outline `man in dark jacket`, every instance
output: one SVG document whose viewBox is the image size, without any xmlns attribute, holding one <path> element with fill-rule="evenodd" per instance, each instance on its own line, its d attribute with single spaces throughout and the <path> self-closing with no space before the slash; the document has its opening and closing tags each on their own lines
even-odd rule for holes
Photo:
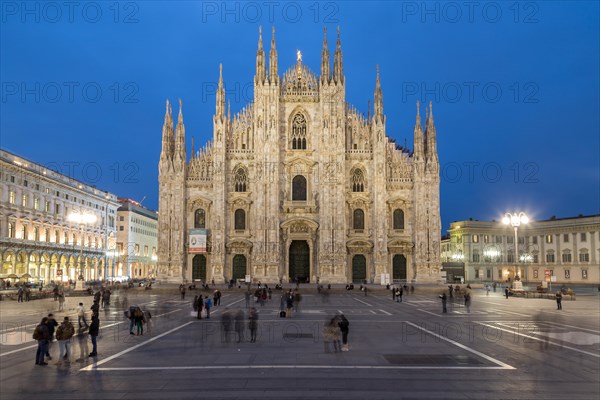
<svg viewBox="0 0 600 400">
<path fill-rule="evenodd" d="M 38 343 L 38 347 L 36 353 L 36 360 L 35 364 L 45 366 L 43 365 L 48 365 L 45 361 L 45 356 L 47 352 L 48 346 L 49 331 L 48 330 L 48 318 L 44 317 L 38 326 L 36 326 L 33 337 Z"/>
<path fill-rule="evenodd" d="M 349 322 L 346 317 L 342 314 L 339 316 L 339 320 L 338 325 L 342 334 L 342 351 L 349 351 L 348 344 Z"/>
<path fill-rule="evenodd" d="M 51 312 L 49 315 L 48 313 L 46 325 L 48 329 L 48 343 L 46 347 L 46 356 L 49 360 L 53 360 L 50 354 L 50 351 L 54 337 L 54 333 L 55 329 L 58 325 L 57 321 L 54 318 L 53 314 Z"/>
<path fill-rule="evenodd" d="M 98 356 L 97 355 L 97 337 L 99 334 L 99 327 L 100 323 L 97 315 L 93 315 L 89 329 L 89 334 L 91 338 L 92 344 L 92 352 L 87 356 L 92 357 Z"/>
</svg>

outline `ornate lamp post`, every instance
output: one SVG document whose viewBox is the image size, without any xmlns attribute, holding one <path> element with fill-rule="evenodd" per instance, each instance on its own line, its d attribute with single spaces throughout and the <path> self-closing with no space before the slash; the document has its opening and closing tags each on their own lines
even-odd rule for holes
<svg viewBox="0 0 600 400">
<path fill-rule="evenodd" d="M 527 215 L 523 212 L 517 213 L 506 213 L 502 220 L 503 224 L 513 226 L 514 230 L 515 256 L 514 258 L 515 262 L 515 277 L 514 281 L 520 280 L 518 273 L 518 263 L 519 259 L 518 250 L 518 228 L 521 224 L 525 224 L 529 223 L 529 219 Z M 513 287 L 514 289 L 514 282 Z"/>
<path fill-rule="evenodd" d="M 83 261 L 83 250 L 85 237 L 84 236 L 84 226 L 90 224 L 94 224 L 97 220 L 96 215 L 92 214 L 85 214 L 81 212 L 74 212 L 68 215 L 68 221 L 79 224 L 81 228 L 81 243 L 79 263 L 80 274 L 76 283 L 76 290 L 85 290 L 84 264 Z"/>
</svg>

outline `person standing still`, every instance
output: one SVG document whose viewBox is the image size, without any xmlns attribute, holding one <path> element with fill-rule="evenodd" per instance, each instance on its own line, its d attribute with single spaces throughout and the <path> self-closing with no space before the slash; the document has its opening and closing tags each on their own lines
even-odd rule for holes
<svg viewBox="0 0 600 400">
<path fill-rule="evenodd" d="M 53 360 L 50 354 L 50 351 L 54 337 L 54 333 L 56 328 L 58 324 L 54 318 L 54 316 L 51 312 L 49 315 L 48 313 L 46 325 L 48 328 L 48 343 L 46 349 L 46 356 L 49 360 Z"/>
<path fill-rule="evenodd" d="M 509 291 L 508 287 L 505 287 L 505 296 L 507 300 L 509 297 Z"/>
<path fill-rule="evenodd" d="M 206 310 L 206 318 L 209 319 L 210 319 L 210 311 L 212 307 L 213 304 L 211 298 L 208 296 L 207 296 L 205 301 L 204 306 Z"/>
<path fill-rule="evenodd" d="M 349 351 L 348 343 L 349 323 L 349 322 L 346 317 L 342 314 L 339 316 L 339 320 L 338 325 L 342 334 L 342 346 L 341 351 Z"/>
<path fill-rule="evenodd" d="M 443 294 L 439 296 L 441 298 L 443 310 L 443 313 L 447 313 L 447 297 L 445 293 L 443 293 Z"/>
<path fill-rule="evenodd" d="M 557 310 L 562 310 L 562 294 L 560 290 L 558 291 L 557 291 L 555 296 L 557 305 Z"/>
<path fill-rule="evenodd" d="M 202 311 L 204 307 L 204 303 L 203 296 L 201 295 L 199 295 L 197 302 L 197 319 L 202 319 Z"/>
<path fill-rule="evenodd" d="M 89 329 L 89 334 L 91 338 L 92 346 L 92 352 L 87 356 L 90 357 L 96 357 L 97 355 L 97 337 L 99 333 L 100 322 L 97 315 L 93 315 Z"/>
<path fill-rule="evenodd" d="M 36 353 L 36 360 L 35 364 L 45 366 L 43 365 L 48 365 L 45 361 L 45 354 L 46 356 L 49 341 L 48 318 L 44 317 L 34 331 L 33 339 L 38 341 L 38 347 Z"/>
</svg>

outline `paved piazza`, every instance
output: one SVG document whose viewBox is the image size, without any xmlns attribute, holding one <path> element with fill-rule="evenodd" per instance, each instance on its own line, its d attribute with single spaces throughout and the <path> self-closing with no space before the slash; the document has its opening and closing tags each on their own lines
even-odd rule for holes
<svg viewBox="0 0 600 400">
<path fill-rule="evenodd" d="M 596 399 L 600 394 L 600 361 L 599 298 L 596 293 L 578 297 L 576 301 L 563 301 L 563 311 L 557 311 L 555 301 L 539 299 L 504 298 L 499 291 L 488 296 L 482 290 L 474 290 L 470 313 L 460 304 L 449 303 L 447 314 L 443 314 L 438 294 L 445 288 L 419 287 L 401 303 L 393 302 L 387 291 L 372 289 L 366 298 L 359 290 L 348 292 L 337 288 L 327 299 L 319 295 L 314 287 L 303 286 L 300 310 L 290 319 L 279 319 L 279 291 L 264 307 L 254 304 L 260 312 L 258 342 L 224 343 L 220 328 L 220 316 L 225 307 L 245 309 L 244 292 L 224 290 L 221 306 L 214 308 L 210 319 L 197 320 L 190 316 L 193 291 L 182 301 L 176 290 L 127 291 L 128 304 L 139 304 L 154 315 L 143 336 L 129 336 L 129 321 L 125 319 L 122 305 L 124 292 L 113 296 L 110 310 L 100 310 L 101 332 L 98 342 L 98 358 L 79 361 L 79 344 L 73 341 L 71 363 L 55 364 L 59 349 L 55 341 L 51 351 L 53 359 L 48 366 L 34 366 L 36 345 L 31 336 L 35 324 L 50 311 L 59 322 L 68 314 L 76 321 L 75 306 L 81 300 L 88 309 L 92 302 L 92 297 L 68 297 L 65 312 L 58 312 L 58 303 L 51 299 L 28 302 L 0 301 L 0 399 L 131 399 L 242 398 L 397 399 Z M 342 311 L 350 321 L 349 352 L 325 353 L 322 335 L 324 320 Z"/>
</svg>

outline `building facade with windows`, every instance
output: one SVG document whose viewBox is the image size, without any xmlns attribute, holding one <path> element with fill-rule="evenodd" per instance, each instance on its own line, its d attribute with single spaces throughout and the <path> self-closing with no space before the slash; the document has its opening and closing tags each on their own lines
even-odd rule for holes
<svg viewBox="0 0 600 400">
<path fill-rule="evenodd" d="M 431 106 L 427 109 L 424 129 L 417 104 L 413 153 L 399 146 L 387 134 L 379 69 L 376 74 L 373 107 L 365 117 L 345 100 L 346 87 L 339 29 L 331 68 L 326 31 L 323 42 L 320 77 L 310 71 L 298 50 L 296 62 L 281 76 L 278 71 L 278 59 L 273 29 L 268 66 L 260 32 L 257 52 L 253 102 L 233 116 L 226 107 L 225 86 L 221 67 L 217 91 L 212 140 L 188 159 L 185 146 L 185 132 L 181 102 L 176 126 L 168 100 L 162 133 L 162 149 L 159 162 L 159 224 L 158 257 L 159 279 L 175 282 L 198 280 L 219 282 L 247 277 L 264 282 L 313 281 L 338 283 L 391 280 L 435 281 L 439 279 L 440 259 L 439 168 L 434 120 Z"/>
<path fill-rule="evenodd" d="M 82 271 L 85 280 L 98 280 L 110 277 L 114 272 L 114 265 L 106 253 L 116 246 L 116 217 L 119 204 L 115 195 L 71 178 L 5 150 L 0 150 L 0 255 L 1 259 L 0 278 L 7 279 L 48 283 L 52 281 L 77 281 Z M 94 222 L 89 224 L 73 222 L 69 218 L 75 213 L 96 217 Z"/>
<path fill-rule="evenodd" d="M 547 220 L 532 221 L 518 228 L 518 254 L 515 250 L 514 232 L 512 226 L 507 226 L 498 221 L 482 221 L 472 220 L 452 222 L 449 231 L 449 236 L 442 241 L 442 265 L 454 266 L 463 263 L 466 282 L 514 281 L 516 274 L 526 283 L 540 283 L 544 281 L 563 284 L 576 283 L 600 284 L 600 215 L 566 218 L 551 218 Z"/>
<path fill-rule="evenodd" d="M 139 203 L 132 200 L 119 198 L 118 200 L 121 205 L 117 211 L 117 223 L 116 266 L 118 276 L 136 279 L 149 279 L 156 278 L 158 219 L 157 213 L 144 207 Z"/>
</svg>

